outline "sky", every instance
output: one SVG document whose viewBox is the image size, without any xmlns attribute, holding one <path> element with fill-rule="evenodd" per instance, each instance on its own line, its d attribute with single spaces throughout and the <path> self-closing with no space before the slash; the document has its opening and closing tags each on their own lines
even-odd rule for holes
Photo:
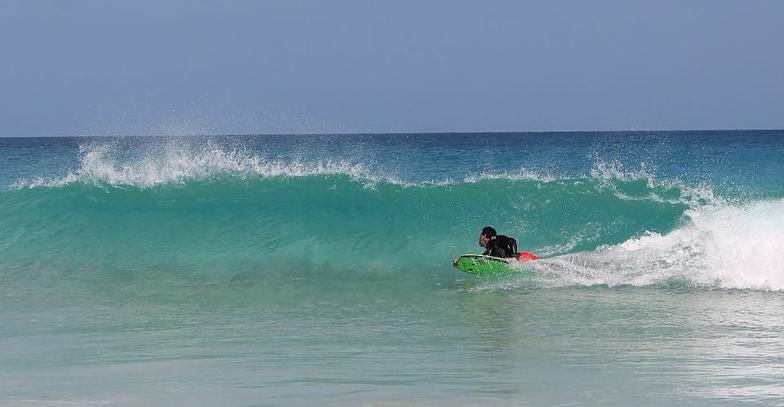
<svg viewBox="0 0 784 407">
<path fill-rule="evenodd" d="M 0 136 L 159 134 L 163 135 L 300 133 L 724 129 L 784 129 L 784 0 L 771 0 L 475 1 L 340 1 L 189 1 L 149 0 L 119 1 L 0 0 Z"/>
</svg>

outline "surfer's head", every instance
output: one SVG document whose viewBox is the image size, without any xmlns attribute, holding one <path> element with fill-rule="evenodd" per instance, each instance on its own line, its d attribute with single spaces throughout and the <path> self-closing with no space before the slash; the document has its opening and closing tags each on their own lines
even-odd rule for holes
<svg viewBox="0 0 784 407">
<path fill-rule="evenodd" d="M 479 245 L 483 247 L 486 247 L 487 242 L 493 237 L 497 234 L 495 229 L 493 227 L 487 226 L 482 229 L 479 239 Z"/>
</svg>

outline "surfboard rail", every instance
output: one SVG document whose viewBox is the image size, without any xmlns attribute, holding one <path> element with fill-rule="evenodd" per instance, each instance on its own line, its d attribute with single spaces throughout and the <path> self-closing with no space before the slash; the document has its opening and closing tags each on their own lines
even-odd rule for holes
<svg viewBox="0 0 784 407">
<path fill-rule="evenodd" d="M 510 266 L 509 259 L 477 254 L 464 254 L 453 261 L 453 266 L 461 271 L 472 274 L 485 274 L 503 272 L 511 270 Z"/>
</svg>

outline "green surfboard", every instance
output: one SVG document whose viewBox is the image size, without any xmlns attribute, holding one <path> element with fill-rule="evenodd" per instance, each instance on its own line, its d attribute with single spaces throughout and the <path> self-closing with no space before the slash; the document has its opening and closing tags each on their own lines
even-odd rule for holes
<svg viewBox="0 0 784 407">
<path fill-rule="evenodd" d="M 488 275 L 513 272 L 516 273 L 533 274 L 533 270 L 522 270 L 510 264 L 508 259 L 476 254 L 465 254 L 456 259 L 453 263 L 454 267 L 461 271 L 472 274 L 479 275 Z"/>
</svg>

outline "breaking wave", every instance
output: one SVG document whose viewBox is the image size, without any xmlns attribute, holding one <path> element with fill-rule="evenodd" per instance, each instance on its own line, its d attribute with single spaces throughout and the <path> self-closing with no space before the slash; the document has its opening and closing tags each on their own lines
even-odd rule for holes
<svg viewBox="0 0 784 407">
<path fill-rule="evenodd" d="M 261 252 L 271 273 L 296 265 L 310 269 L 341 268 L 365 273 L 373 270 L 451 273 L 450 259 L 461 253 L 479 250 L 474 245 L 477 229 L 488 223 L 517 238 L 522 248 L 548 257 L 530 265 L 540 273 L 532 282 L 544 286 L 666 286 L 682 284 L 695 287 L 784 290 L 784 200 L 771 199 L 732 204 L 717 196 L 709 186 L 657 178 L 643 166 L 632 172 L 617 164 L 597 160 L 590 172 L 581 176 L 553 174 L 525 168 L 516 171 L 482 172 L 457 179 L 413 179 L 379 167 L 367 160 L 269 156 L 241 147 L 227 147 L 211 142 L 193 144 L 170 142 L 133 152 L 106 142 L 80 145 L 78 167 L 62 176 L 22 178 L 0 196 L 0 247 L 6 251 L 5 259 L 22 265 L 36 260 L 79 268 L 120 262 L 142 268 L 174 263 L 205 267 L 230 270 L 240 264 L 257 264 Z M 530 284 L 529 279 L 483 283 L 478 289 L 498 289 Z"/>
</svg>

